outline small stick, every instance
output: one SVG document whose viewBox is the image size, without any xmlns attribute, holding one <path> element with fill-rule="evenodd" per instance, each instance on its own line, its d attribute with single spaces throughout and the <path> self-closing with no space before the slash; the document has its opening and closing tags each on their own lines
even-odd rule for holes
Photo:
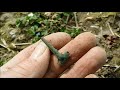
<svg viewBox="0 0 120 90">
<path fill-rule="evenodd" d="M 116 32 L 115 34 L 116 36 L 120 38 L 120 34 L 119 36 Z"/>
<path fill-rule="evenodd" d="M 59 60 L 60 64 L 63 64 L 68 60 L 69 56 L 69 52 L 65 52 L 64 54 L 58 52 L 57 48 L 56 50 L 50 43 L 48 43 L 42 36 L 41 39 L 47 46 L 51 51 L 58 59 L 58 62 Z"/>
<path fill-rule="evenodd" d="M 113 32 L 111 27 L 109 23 L 107 23 L 108 26 L 110 31 L 114 37 L 114 34 L 115 36 L 114 32 Z"/>
<path fill-rule="evenodd" d="M 76 12 L 74 12 L 75 22 L 76 22 L 76 26 L 78 29 L 78 24 L 77 19 Z"/>
<path fill-rule="evenodd" d="M 115 68 L 115 72 L 119 71 L 120 70 L 120 66 L 118 66 L 116 70 Z"/>
<path fill-rule="evenodd" d="M 32 43 L 17 43 L 14 45 L 19 46 L 26 45 L 30 45 Z"/>
<path fill-rule="evenodd" d="M 66 21 L 66 23 L 67 25 L 70 15 L 68 15 Z"/>
</svg>

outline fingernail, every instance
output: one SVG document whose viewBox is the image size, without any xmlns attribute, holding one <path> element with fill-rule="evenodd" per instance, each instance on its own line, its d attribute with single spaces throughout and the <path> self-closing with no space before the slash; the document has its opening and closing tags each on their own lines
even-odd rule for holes
<svg viewBox="0 0 120 90">
<path fill-rule="evenodd" d="M 35 49 L 30 57 L 31 58 L 34 60 L 38 60 L 36 59 L 41 56 L 45 51 L 47 47 L 42 41 L 41 41 Z"/>
</svg>

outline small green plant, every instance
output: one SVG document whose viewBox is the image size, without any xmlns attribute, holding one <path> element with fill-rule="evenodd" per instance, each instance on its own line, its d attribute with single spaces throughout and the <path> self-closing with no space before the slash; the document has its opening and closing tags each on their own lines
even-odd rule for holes
<svg viewBox="0 0 120 90">
<path fill-rule="evenodd" d="M 33 13 L 28 14 L 26 17 L 23 17 L 17 20 L 16 22 L 16 26 L 21 28 L 25 28 L 23 27 L 36 24 L 39 24 L 40 19 L 38 15 Z"/>
<path fill-rule="evenodd" d="M 0 59 L 0 66 L 4 65 L 7 61 L 8 60 Z"/>
<path fill-rule="evenodd" d="M 70 20 L 72 20 L 74 16 L 73 12 L 52 12 L 51 15 L 45 15 L 45 12 L 32 12 L 34 13 L 29 13 L 27 16 L 19 18 L 16 22 L 16 25 L 17 27 L 22 29 L 23 31 L 24 29 L 24 33 L 28 34 L 32 38 L 33 42 L 35 42 L 41 38 L 43 36 L 45 36 L 52 33 L 59 32 L 65 32 L 71 35 L 72 38 L 73 36 L 73 38 L 79 34 L 80 33 L 80 29 L 75 27 L 75 23 L 73 26 L 73 24 L 69 25 Z"/>
</svg>

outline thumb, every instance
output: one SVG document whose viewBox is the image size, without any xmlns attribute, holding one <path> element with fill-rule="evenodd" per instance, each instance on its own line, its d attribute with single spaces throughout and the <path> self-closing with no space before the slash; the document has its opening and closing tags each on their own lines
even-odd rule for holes
<svg viewBox="0 0 120 90">
<path fill-rule="evenodd" d="M 31 55 L 27 60 L 23 61 L 15 66 L 16 67 L 9 68 L 11 69 L 7 70 L 9 71 L 2 74 L 3 77 L 18 78 L 39 78 L 37 77 L 41 78 L 43 77 L 47 70 L 49 64 L 50 56 L 50 52 L 46 45 L 41 41 L 37 47 L 35 49 Z"/>
</svg>

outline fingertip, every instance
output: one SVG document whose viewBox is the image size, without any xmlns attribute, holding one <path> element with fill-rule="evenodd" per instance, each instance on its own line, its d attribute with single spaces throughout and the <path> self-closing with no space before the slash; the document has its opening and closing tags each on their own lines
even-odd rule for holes
<svg viewBox="0 0 120 90">
<path fill-rule="evenodd" d="M 94 74 L 90 74 L 85 77 L 86 78 L 99 78 Z"/>
<path fill-rule="evenodd" d="M 93 33 L 89 32 L 85 32 L 80 34 L 74 39 L 80 40 L 78 39 L 80 38 L 81 40 L 81 37 L 85 37 L 83 39 L 83 41 L 91 41 L 92 45 L 93 43 L 95 47 L 97 41 L 96 38 L 96 37 Z"/>
<path fill-rule="evenodd" d="M 71 36 L 69 34 L 62 32 L 56 32 L 58 33 L 53 33 L 47 36 L 45 36 L 45 39 L 50 43 L 57 49 L 59 49 L 63 47 L 65 45 L 70 41 L 71 41 Z"/>
<path fill-rule="evenodd" d="M 104 48 L 97 46 L 95 47 L 93 47 L 90 51 L 96 54 L 96 58 L 100 58 L 98 59 L 95 60 L 101 60 L 104 64 L 107 58 L 106 52 Z"/>
</svg>

